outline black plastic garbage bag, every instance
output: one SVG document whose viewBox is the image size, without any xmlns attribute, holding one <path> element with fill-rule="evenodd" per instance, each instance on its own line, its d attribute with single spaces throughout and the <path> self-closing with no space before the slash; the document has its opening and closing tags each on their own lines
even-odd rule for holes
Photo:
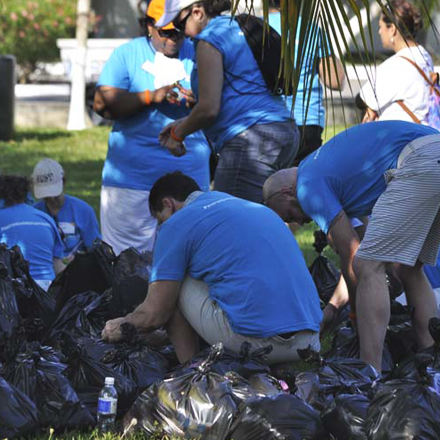
<svg viewBox="0 0 440 440">
<path fill-rule="evenodd" d="M 0 376 L 0 438 L 11 438 L 17 436 L 23 436 L 35 430 L 39 427 L 38 422 L 37 410 L 34 402 L 17 388 L 10 384 Z"/>
<path fill-rule="evenodd" d="M 387 382 L 376 394 L 369 407 L 365 424 L 369 440 L 440 440 L 440 394 L 431 388 L 415 381 L 396 380 Z"/>
<path fill-rule="evenodd" d="M 59 340 L 65 338 L 76 339 L 84 337 L 89 337 L 100 338 L 101 334 L 106 322 L 107 306 L 110 299 L 107 295 L 100 295 L 94 292 L 87 292 L 76 295 L 68 300 L 56 319 L 51 328 L 47 341 L 53 345 Z"/>
<path fill-rule="evenodd" d="M 340 278 L 340 273 L 332 263 L 323 255 L 318 255 L 309 268 L 309 270 L 314 281 L 320 298 L 326 305 L 334 293 Z"/>
<path fill-rule="evenodd" d="M 113 280 L 112 266 L 116 258 L 111 246 L 99 240 L 95 240 L 91 249 L 85 253 L 77 252 L 74 259 L 56 278 L 52 283 L 49 289 L 50 295 L 56 299 L 56 312 L 60 311 L 70 298 L 78 294 L 90 291 L 98 293 L 102 293 L 111 287 Z"/>
<path fill-rule="evenodd" d="M 272 349 L 272 345 L 254 350 L 249 342 L 244 342 L 240 349 L 240 353 L 235 353 L 224 347 L 209 363 L 210 371 L 223 375 L 229 372 L 234 371 L 244 378 L 247 379 L 255 374 L 262 373 L 270 374 L 270 367 L 264 361 L 264 355 L 268 354 Z M 212 358 L 212 347 L 208 347 L 181 367 L 174 371 L 174 376 L 182 372 L 187 372 L 188 369 L 193 369 L 198 368 L 201 364 L 205 364 L 208 357 Z"/>
<path fill-rule="evenodd" d="M 41 426 L 48 426 L 59 430 L 63 429 L 93 426 L 95 422 L 89 411 L 82 405 L 76 393 L 68 380 L 63 374 L 66 368 L 65 364 L 61 362 L 62 356 L 50 347 L 42 347 L 38 342 L 32 342 L 19 353 L 15 361 L 5 367 L 5 378 L 29 397 L 35 403 L 38 414 L 38 421 Z"/>
<path fill-rule="evenodd" d="M 360 356 L 360 345 L 358 336 L 352 329 L 344 328 L 343 330 L 335 334 L 332 344 L 332 349 L 327 353 L 325 355 L 326 360 L 331 360 L 335 358 L 353 358 L 358 359 Z M 392 371 L 394 367 L 394 361 L 386 343 L 384 344 L 382 356 L 382 371 L 384 375 Z"/>
<path fill-rule="evenodd" d="M 370 401 L 366 396 L 360 395 L 352 395 L 344 394 L 336 397 L 332 403 L 321 415 L 326 430 L 336 439 L 351 440 L 368 440 L 365 429 L 365 421 Z"/>
<path fill-rule="evenodd" d="M 109 305 L 109 313 L 108 318 L 113 319 L 127 314 L 133 311 L 138 305 L 144 301 L 147 295 L 152 261 L 152 253 L 148 252 L 140 253 L 133 248 L 128 248 L 121 253 L 117 258 L 114 264 L 113 273 L 113 281 L 111 289 L 112 299 Z"/>
<path fill-rule="evenodd" d="M 275 396 L 250 399 L 242 403 L 239 408 L 239 412 L 234 421 L 229 434 L 228 439 L 233 440 L 273 440 L 277 439 L 288 440 L 326 440 L 328 437 L 318 413 L 310 406 L 295 396 L 284 394 L 280 394 Z"/>
<path fill-rule="evenodd" d="M 172 436 L 189 439 L 208 440 L 222 440 L 226 439 L 236 412 L 236 405 L 234 401 L 231 383 L 224 377 L 210 370 L 210 364 L 221 352 L 221 347 L 214 346 L 210 357 L 195 370 L 190 370 L 184 374 L 164 380 L 153 385 L 140 395 L 133 406 L 123 419 L 125 428 L 129 427 L 133 418 L 137 419 L 137 424 L 134 429 L 141 430 L 148 435 L 163 433 Z"/>
<path fill-rule="evenodd" d="M 90 357 L 81 349 L 76 352 L 71 352 L 68 361 L 67 359 L 68 366 L 64 373 L 71 383 L 78 395 L 80 399 L 93 415 L 96 415 L 99 393 L 103 387 L 105 382 L 105 377 L 113 377 L 115 380 L 115 387 L 118 393 L 118 407 L 117 405 L 118 416 L 124 414 L 131 406 L 137 397 L 136 390 L 136 384 L 109 366 Z"/>
<path fill-rule="evenodd" d="M 19 313 L 11 278 L 9 277 L 7 268 L 4 264 L 0 262 L 0 360 L 2 357 L 2 348 L 12 336 L 14 332 L 18 329 L 22 321 Z"/>
</svg>

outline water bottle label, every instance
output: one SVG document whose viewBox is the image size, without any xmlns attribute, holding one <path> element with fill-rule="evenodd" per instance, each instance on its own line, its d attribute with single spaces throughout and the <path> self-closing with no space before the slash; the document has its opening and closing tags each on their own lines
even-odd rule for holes
<svg viewBox="0 0 440 440">
<path fill-rule="evenodd" d="M 105 414 L 116 414 L 117 404 L 117 400 L 113 398 L 99 398 L 98 403 L 98 410 L 97 408 L 98 413 Z"/>
</svg>

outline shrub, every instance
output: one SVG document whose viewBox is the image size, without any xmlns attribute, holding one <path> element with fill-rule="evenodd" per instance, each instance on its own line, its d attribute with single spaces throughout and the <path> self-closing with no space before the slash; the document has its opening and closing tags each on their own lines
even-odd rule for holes
<svg viewBox="0 0 440 440">
<path fill-rule="evenodd" d="M 35 69 L 37 61 L 49 62 L 59 59 L 59 50 L 56 44 L 57 38 L 65 38 L 74 37 L 76 22 L 76 0 L 0 0 L 0 54 L 9 54 L 14 55 L 23 72 L 28 75 Z"/>
</svg>

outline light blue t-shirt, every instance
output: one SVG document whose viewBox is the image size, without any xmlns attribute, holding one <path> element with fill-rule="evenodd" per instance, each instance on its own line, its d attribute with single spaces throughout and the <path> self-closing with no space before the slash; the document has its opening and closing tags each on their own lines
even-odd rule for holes
<svg viewBox="0 0 440 440">
<path fill-rule="evenodd" d="M 147 105 L 144 110 L 132 117 L 115 120 L 109 138 L 109 147 L 103 170 L 103 184 L 115 187 L 149 191 L 157 179 L 166 173 L 179 170 L 195 179 L 202 189 L 209 189 L 209 160 L 210 150 L 202 132 L 196 132 L 185 139 L 187 153 L 181 157 L 175 157 L 159 143 L 158 136 L 164 126 L 188 115 L 190 110 L 184 106 L 178 106 L 163 102 L 164 103 Z M 144 37 L 139 37 L 115 49 L 102 71 L 97 86 L 110 86 L 134 92 L 156 89 L 155 82 L 156 76 L 164 75 L 163 55 L 156 52 L 151 43 Z M 192 42 L 185 40 L 177 58 L 182 61 L 185 79 L 179 81 L 184 88 L 190 88 L 189 79 L 193 65 L 194 51 Z M 181 64 L 172 68 L 183 69 Z"/>
<path fill-rule="evenodd" d="M 220 111 L 214 123 L 204 131 L 219 152 L 224 142 L 234 137 L 255 124 L 264 124 L 276 122 L 282 122 L 290 120 L 290 111 L 287 110 L 281 97 L 273 95 L 269 90 L 263 78 L 260 70 L 246 39 L 237 22 L 228 16 L 220 16 L 212 19 L 199 35 L 194 37 L 195 42 L 202 40 L 212 45 L 221 53 L 223 60 L 224 77 Z M 193 91 L 198 95 L 198 75 L 197 66 L 195 66 L 192 74 L 191 81 Z"/>
<path fill-rule="evenodd" d="M 318 125 L 324 128 L 325 124 L 325 108 L 323 103 L 324 91 L 319 79 L 318 68 L 318 64 L 314 65 L 314 53 L 317 52 L 319 58 L 324 58 L 331 55 L 329 46 L 324 50 L 322 44 L 320 34 L 317 35 L 308 45 L 304 55 L 304 61 L 301 69 L 294 107 L 294 118 L 298 126 L 311 125 Z M 281 35 L 281 17 L 279 12 L 269 14 L 269 25 L 275 29 Z M 301 17 L 298 21 L 298 25 L 295 52 L 296 50 L 295 59 L 298 59 L 299 29 L 301 22 Z M 293 96 L 286 96 L 285 101 L 286 106 L 290 111 L 292 108 Z M 310 99 L 308 95 L 311 81 L 311 86 Z M 306 109 L 309 98 L 309 107 Z"/>
<path fill-rule="evenodd" d="M 257 337 L 269 337 L 277 334 L 306 329 L 318 331 L 321 317 L 318 294 L 295 238 L 279 217 L 268 208 L 221 192 L 214 191 L 200 195 L 197 199 L 178 211 L 161 226 L 155 248 L 150 282 L 161 280 L 183 280 L 186 274 L 208 283 L 210 296 L 217 302 L 228 318 L 234 332 Z"/>
<path fill-rule="evenodd" d="M 380 121 L 355 126 L 340 133 L 307 157 L 300 163 L 298 171 L 297 192 L 298 201 L 306 214 L 315 221 L 326 234 L 335 216 L 343 210 L 349 218 L 365 216 L 370 214 L 374 205 L 379 197 L 386 189 L 386 182 L 384 176 L 385 171 L 396 168 L 399 155 L 408 143 L 418 138 L 439 133 L 434 129 L 424 125 L 401 121 Z"/>
<path fill-rule="evenodd" d="M 36 280 L 53 280 L 55 277 L 53 266 L 53 258 L 62 258 L 63 254 L 63 247 L 61 239 L 54 221 L 46 214 L 38 210 L 33 207 L 23 203 L 8 207 L 0 210 L 0 242 L 5 243 L 9 248 L 15 245 L 19 246 L 24 257 L 29 263 L 30 274 Z"/>
<path fill-rule="evenodd" d="M 72 196 L 64 195 L 64 203 L 56 217 L 52 217 L 43 200 L 35 204 L 35 208 L 51 216 L 61 231 L 61 235 L 64 245 L 63 257 L 69 256 L 78 250 L 85 250 L 90 247 L 96 238 L 101 239 L 98 222 L 94 211 L 92 207 L 82 200 Z"/>
</svg>

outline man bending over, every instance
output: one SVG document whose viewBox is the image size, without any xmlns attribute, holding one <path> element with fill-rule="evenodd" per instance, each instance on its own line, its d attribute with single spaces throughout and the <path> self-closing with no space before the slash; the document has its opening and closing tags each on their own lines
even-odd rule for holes
<svg viewBox="0 0 440 440">
<path fill-rule="evenodd" d="M 274 348 L 265 360 L 270 364 L 298 359 L 297 349 L 310 346 L 319 351 L 319 324 L 322 316 L 317 292 L 295 239 L 279 217 L 268 208 L 221 192 L 202 192 L 194 180 L 178 171 L 164 176 L 154 184 L 149 197 L 150 210 L 161 225 L 155 248 L 148 297 L 132 314 L 106 322 L 102 337 L 114 342 L 121 338 L 120 325 L 125 322 L 133 324 L 142 332 L 150 332 L 164 325 L 181 363 L 188 360 L 199 352 L 199 336 L 210 344 L 221 342 L 230 349 L 238 353 L 243 342 L 249 341 L 254 349 L 270 345 Z"/>
</svg>

